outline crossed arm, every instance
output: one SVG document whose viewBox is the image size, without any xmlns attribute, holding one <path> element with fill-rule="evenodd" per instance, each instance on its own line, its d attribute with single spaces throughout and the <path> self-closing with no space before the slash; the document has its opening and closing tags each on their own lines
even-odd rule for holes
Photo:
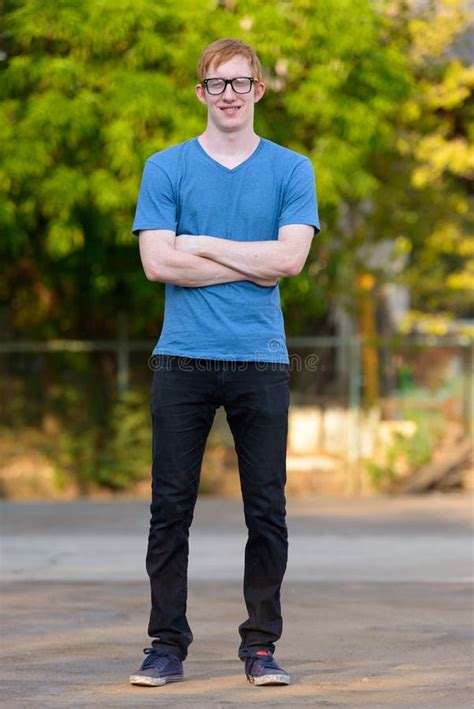
<svg viewBox="0 0 474 709">
<path fill-rule="evenodd" d="M 274 286 L 280 277 L 297 275 L 303 267 L 309 251 L 314 230 L 313 226 L 303 224 L 282 226 L 278 234 L 278 240 L 242 242 L 208 236 L 176 235 L 173 231 L 161 230 L 145 230 L 140 232 L 139 242 L 141 259 L 147 279 L 189 287 L 197 287 L 241 280 L 248 280 L 263 286 Z"/>
</svg>

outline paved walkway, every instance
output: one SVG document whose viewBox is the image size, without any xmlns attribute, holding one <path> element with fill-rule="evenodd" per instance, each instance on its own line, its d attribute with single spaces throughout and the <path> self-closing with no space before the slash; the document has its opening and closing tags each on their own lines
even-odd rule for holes
<svg viewBox="0 0 474 709">
<path fill-rule="evenodd" d="M 6 503 L 2 504 L 3 652 L 2 707 L 199 707 L 258 706 L 440 707 L 454 709 L 473 706 L 473 558 L 472 535 L 473 498 L 466 495 L 435 496 L 410 498 L 342 499 L 319 497 L 289 500 L 290 559 L 282 597 L 285 625 L 276 656 L 292 675 L 290 687 L 255 688 L 247 684 L 236 652 L 239 640 L 236 627 L 246 617 L 241 592 L 245 533 L 240 502 L 213 498 L 199 499 L 191 535 L 189 618 L 195 637 L 185 667 L 187 682 L 153 689 L 128 686 L 128 674 L 141 663 L 141 649 L 147 645 L 148 585 L 144 567 L 148 514 L 147 501 L 49 503 Z"/>
</svg>

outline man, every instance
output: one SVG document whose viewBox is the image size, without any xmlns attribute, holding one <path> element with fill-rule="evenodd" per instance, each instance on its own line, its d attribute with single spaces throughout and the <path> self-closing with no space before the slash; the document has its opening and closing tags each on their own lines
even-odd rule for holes
<svg viewBox="0 0 474 709">
<path fill-rule="evenodd" d="M 153 354 L 154 370 L 151 403 L 153 431 L 151 520 L 146 563 L 151 585 L 152 606 L 148 630 L 152 642 L 141 668 L 130 677 L 131 684 L 158 686 L 183 679 L 183 663 L 193 636 L 186 618 L 188 535 L 193 515 L 205 445 L 217 408 L 223 404 L 235 442 L 248 536 L 245 553 L 244 595 L 249 618 L 240 625 L 239 658 L 244 661 L 247 680 L 256 685 L 289 684 L 289 677 L 272 656 L 282 630 L 280 590 L 287 562 L 287 535 L 284 488 L 289 395 L 289 363 L 277 279 L 299 274 L 305 262 L 313 235 L 319 231 L 313 167 L 307 158 L 258 136 L 253 129 L 254 107 L 265 93 L 260 62 L 251 47 L 236 39 L 221 39 L 205 48 L 199 61 L 196 97 L 207 106 L 207 127 L 202 135 L 152 155 L 145 164 L 133 229 L 139 237 L 140 254 L 147 279 L 166 283 L 164 324 Z"/>
</svg>

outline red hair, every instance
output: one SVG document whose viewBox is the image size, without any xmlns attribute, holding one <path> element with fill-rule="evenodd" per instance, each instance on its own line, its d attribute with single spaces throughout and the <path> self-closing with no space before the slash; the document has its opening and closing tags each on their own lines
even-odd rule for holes
<svg viewBox="0 0 474 709">
<path fill-rule="evenodd" d="M 200 82 L 206 77 L 208 69 L 212 65 L 216 68 L 236 56 L 240 56 L 248 60 L 252 71 L 253 77 L 260 81 L 262 80 L 263 74 L 260 62 L 254 50 L 248 45 L 242 41 L 237 39 L 226 38 L 217 40 L 213 42 L 204 48 L 199 59 L 197 73 Z"/>
</svg>

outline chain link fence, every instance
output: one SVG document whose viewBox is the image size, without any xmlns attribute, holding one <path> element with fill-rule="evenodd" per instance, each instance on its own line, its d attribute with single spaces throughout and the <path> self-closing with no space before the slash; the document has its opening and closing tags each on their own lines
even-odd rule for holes
<svg viewBox="0 0 474 709">
<path fill-rule="evenodd" d="M 300 337 L 287 339 L 290 361 L 289 480 L 316 480 L 339 481 L 333 491 L 353 493 L 362 492 L 368 483 L 377 488 L 427 463 L 446 432 L 456 429 L 458 438 L 468 438 L 474 435 L 473 403 L 474 399 L 474 341 L 467 337 L 391 337 L 364 339 L 357 337 Z M 150 437 L 148 404 L 152 375 L 150 357 L 155 341 L 129 341 L 125 336 L 113 341 L 54 340 L 47 342 L 0 342 L 1 389 L 0 440 L 4 469 L 11 480 L 11 465 L 21 452 L 34 450 L 53 463 L 55 479 L 67 489 L 72 480 L 80 492 L 102 487 L 118 490 L 127 488 L 148 475 Z M 221 410 L 209 443 L 232 449 L 232 441 Z M 11 481 L 4 484 L 4 494 L 10 494 Z"/>
</svg>

